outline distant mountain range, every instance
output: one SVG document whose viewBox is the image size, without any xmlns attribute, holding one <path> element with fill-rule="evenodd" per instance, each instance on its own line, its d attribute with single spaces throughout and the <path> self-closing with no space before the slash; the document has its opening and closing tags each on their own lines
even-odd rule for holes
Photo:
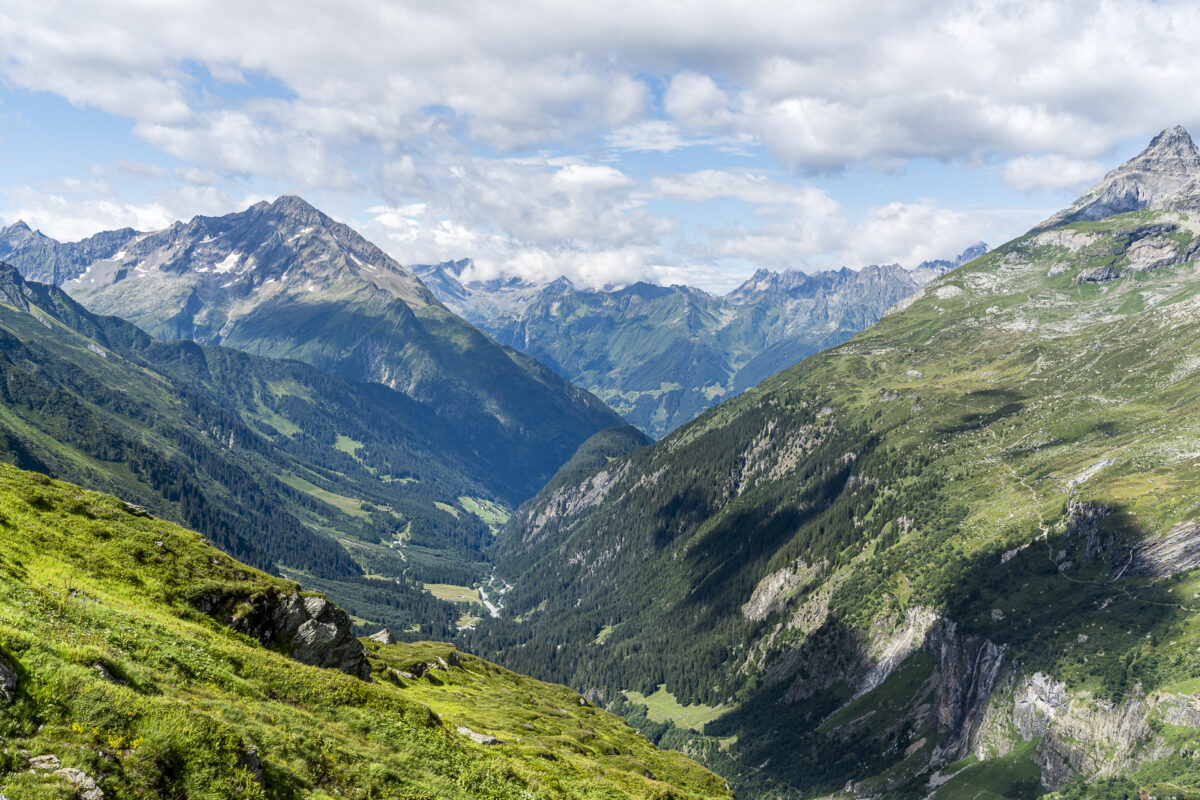
<svg viewBox="0 0 1200 800">
<path fill-rule="evenodd" d="M 610 290 L 580 289 L 564 278 L 542 285 L 507 276 L 486 281 L 463 281 L 471 262 L 463 260 L 412 269 L 444 304 L 503 343 L 539 359 L 576 384 L 595 393 L 632 423 L 657 439 L 709 408 L 814 353 L 841 342 L 879 319 L 887 309 L 916 291 L 933 278 L 988 251 L 981 242 L 952 261 L 927 262 L 912 270 L 893 265 L 834 270 L 816 273 L 759 271 L 742 285 L 723 297 L 681 284 L 667 287 L 641 283 Z"/>
<path fill-rule="evenodd" d="M 467 641 L 483 654 L 515 668 L 566 682 L 622 713 L 657 742 L 693 754 L 729 779 L 742 798 L 1112 798 L 1191 797 L 1200 794 L 1200 362 L 1200 154 L 1183 129 L 1172 129 L 1046 224 L 935 279 L 894 312 L 844 343 L 785 370 L 647 447 L 607 432 L 588 444 L 583 457 L 515 513 L 497 540 L 497 576 L 512 585 L 502 619 L 486 621 Z"/>
<path fill-rule="evenodd" d="M 221 217 L 196 217 L 158 232 L 110 231 L 73 243 L 60 243 L 19 223 L 0 230 L 0 260 L 12 264 L 27 278 L 60 286 L 92 312 L 122 316 L 160 340 L 188 339 L 275 358 L 293 358 L 354 381 L 381 383 L 412 399 L 452 427 L 459 442 L 494 476 L 501 499 L 514 505 L 534 493 L 589 435 L 623 422 L 603 403 L 528 356 L 501 346 L 444 307 L 418 278 L 350 228 L 329 218 L 298 197 L 287 196 Z"/>
</svg>

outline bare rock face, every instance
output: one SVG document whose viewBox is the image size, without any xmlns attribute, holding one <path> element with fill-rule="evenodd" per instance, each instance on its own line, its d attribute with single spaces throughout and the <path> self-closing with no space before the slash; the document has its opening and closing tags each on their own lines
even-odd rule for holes
<svg viewBox="0 0 1200 800">
<path fill-rule="evenodd" d="M 1067 519 L 1065 532 L 1066 536 L 1082 543 L 1082 551 L 1077 558 L 1081 565 L 1088 565 L 1107 558 L 1111 560 L 1114 553 L 1119 552 L 1124 538 L 1122 533 L 1106 533 L 1100 529 L 1100 522 L 1113 512 L 1111 507 L 1091 501 L 1081 501 L 1073 498 L 1068 501 Z"/>
<path fill-rule="evenodd" d="M 216 591 L 207 592 L 192 600 L 197 609 L 220 619 L 235 630 L 268 645 L 288 652 L 296 661 L 318 667 L 335 668 L 364 680 L 369 680 L 370 670 L 362 645 L 351 633 L 351 622 L 345 611 L 320 596 L 303 597 L 298 593 L 275 589 L 245 599 Z"/>
<path fill-rule="evenodd" d="M 1179 207 L 1194 203 L 1200 198 L 1192 194 L 1200 177 L 1200 153 L 1187 131 L 1181 125 L 1161 132 L 1142 153 L 1111 172 L 1070 206 L 1037 226 L 1031 232 L 1045 231 L 1078 221 L 1096 220 L 1151 207 Z"/>
<path fill-rule="evenodd" d="M 8 705 L 15 700 L 19 681 L 18 675 L 12 663 L 0 651 L 0 706 Z"/>
<path fill-rule="evenodd" d="M 938 682 L 934 707 L 938 729 L 947 736 L 934 751 L 931 762 L 935 765 L 947 764 L 964 757 L 970 749 L 971 741 L 983 718 L 989 698 L 995 688 L 1004 663 L 1005 648 L 981 637 L 960 634 L 954 622 L 944 620 L 931 629 L 925 645 L 938 661 Z"/>
<path fill-rule="evenodd" d="M 1140 576 L 1145 577 L 1166 577 L 1200 566 L 1200 523 L 1187 522 L 1177 524 L 1160 537 L 1141 541 L 1133 550 L 1127 566 L 1118 572 L 1118 577 Z"/>
<path fill-rule="evenodd" d="M 981 761 L 1009 754 L 1018 741 L 1039 740 L 1034 757 L 1040 769 L 1042 786 L 1049 790 L 1058 790 L 1076 775 L 1091 779 L 1127 774 L 1143 762 L 1161 758 L 1172 748 L 1156 736 L 1147 719 L 1157 714 L 1170 724 L 1193 727 L 1200 723 L 1200 701 L 1185 695 L 1166 695 L 1147 697 L 1136 691 L 1118 705 L 1083 691 L 1069 691 L 1064 683 L 1039 672 L 1022 678 L 995 696 L 988 709 L 975 744 L 975 754 Z"/>
</svg>

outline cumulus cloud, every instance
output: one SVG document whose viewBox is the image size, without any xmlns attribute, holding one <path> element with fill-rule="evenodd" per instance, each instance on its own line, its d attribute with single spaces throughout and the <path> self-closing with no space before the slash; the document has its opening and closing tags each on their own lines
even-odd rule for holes
<svg viewBox="0 0 1200 800">
<path fill-rule="evenodd" d="M 1003 176 L 1005 183 L 1020 191 L 1052 191 L 1081 189 L 1096 181 L 1105 174 L 1106 169 L 1103 163 L 1097 160 L 1081 160 L 1053 154 L 1042 156 L 1023 156 L 1011 159 L 1005 165 Z"/>
<path fill-rule="evenodd" d="M 918 157 L 968 165 L 1002 163 L 1005 184 L 1021 191 L 1062 191 L 1092 181 L 1118 144 L 1173 124 L 1200 122 L 1200 96 L 1192 90 L 1200 67 L 1200 6 L 1180 0 L 989 0 L 804 3 L 759 0 L 746 4 L 684 4 L 671 0 L 624 0 L 588 4 L 454 0 L 433 4 L 275 0 L 249 4 L 218 0 L 162 5 L 127 0 L 13 0 L 0 8 L 0 81 L 17 91 L 54 93 L 72 103 L 129 119 L 134 134 L 166 155 L 169 168 L 116 167 L 130 179 L 162 185 L 136 202 L 107 193 L 40 186 L 28 197 L 9 191 L 9 215 L 26 211 L 63 230 L 136 223 L 218 209 L 252 184 L 361 197 L 371 229 L 404 262 L 474 256 L 482 269 L 590 275 L 594 281 L 718 268 L 725 261 L 797 266 L 943 257 L 993 223 L 986 214 L 961 214 L 918 199 L 852 210 L 802 180 L 856 166 L 895 169 Z M 725 197 L 747 204 L 746 216 L 699 230 L 650 210 L 657 199 L 701 205 Z M 696 169 L 700 148 L 751 153 L 759 170 Z M 623 161 L 656 157 L 669 161 L 652 179 Z"/>
<path fill-rule="evenodd" d="M 733 10 L 714 4 L 682 8 L 671 2 L 548 5 L 532 0 L 496 7 L 473 0 L 382 8 L 373 3 L 268 2 L 248 5 L 221 0 L 162 6 L 113 1 L 83 5 L 51 1 L 9 3 L 0 14 L 0 43 L 7 55 L 0 69 L 13 85 L 55 94 L 136 120 L 139 132 L 158 146 L 214 166 L 242 171 L 266 153 L 293 166 L 330 157 L 310 141 L 411 143 L 447 119 L 466 136 L 506 151 L 582 139 L 594 141 L 621 129 L 666 149 L 673 131 L 655 121 L 649 80 L 662 81 L 661 114 L 691 136 L 754 136 L 785 164 L 800 171 L 832 169 L 864 159 L 1024 154 L 1033 151 L 1091 159 L 1147 126 L 1200 120 L 1200 98 L 1190 89 L 1200 66 L 1200 7 L 1183 2 L 1069 0 L 1052 4 L 1024 2 L 926 2 L 810 4 L 759 2 Z M 286 88 L 274 102 L 250 110 L 196 91 L 195 64 L 218 82 L 245 83 L 259 74 Z M 212 20 L 228 20 L 214 36 Z"/>
</svg>

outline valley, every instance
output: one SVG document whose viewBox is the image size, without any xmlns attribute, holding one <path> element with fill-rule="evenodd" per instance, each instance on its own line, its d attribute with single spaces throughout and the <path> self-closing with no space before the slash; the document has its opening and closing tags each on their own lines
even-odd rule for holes
<svg viewBox="0 0 1200 800">
<path fill-rule="evenodd" d="M 803 361 L 659 441 L 549 486 L 515 513 L 497 544 L 497 572 L 513 583 L 511 620 L 492 621 L 467 637 L 471 647 L 512 667 L 563 681 L 624 714 L 660 744 L 692 753 L 730 779 L 740 796 L 955 797 L 983 785 L 1002 797 L 1053 792 L 1076 798 L 1147 787 L 1151 794 L 1189 785 L 1197 699 L 1190 693 L 1197 663 L 1196 505 L 1194 329 L 1200 225 L 1186 180 L 1124 214 L 1042 228 L 946 274 L 849 342 Z M 1164 132 L 1145 153 L 1110 175 L 1106 185 L 1137 185 L 1196 148 L 1179 130 Z M 666 691 L 677 706 L 730 708 L 699 726 L 627 702 Z"/>
<path fill-rule="evenodd" d="M 177 791 L 315 797 L 411 785 L 418 795 L 554 796 L 920 798 L 1101 798 L 1200 790 L 1190 753 L 1200 752 L 1200 577 L 1198 377 L 1193 317 L 1200 293 L 1200 152 L 1182 128 L 1167 130 L 1068 209 L 993 251 L 979 246 L 955 262 L 805 274 L 762 272 L 727 296 L 641 283 L 609 291 L 454 283 L 444 267 L 422 273 L 462 313 L 493 313 L 478 331 L 381 250 L 294 196 L 147 234 L 118 230 L 64 245 L 18 224 L 4 229 L 0 286 L 0 439 L 6 596 L 0 638 L 8 700 L 5 791 L 50 797 L 69 791 L 156 797 L 155 779 Z M 640 406 L 624 363 L 684 392 L 666 405 Z M 130 609 L 149 626 L 135 642 L 95 604 Z M 196 731 L 181 739 L 150 721 L 199 709 Z M 130 713 L 100 711 L 114 689 L 129 693 Z M 315 714 L 330 733 L 318 741 L 295 727 Z M 51 597 L 85 598 L 82 610 L 52 608 Z M 172 635 L 205 655 L 179 661 Z M 274 707 L 280 696 L 297 698 L 304 715 Z M 21 616 L 23 607 L 46 608 L 49 624 Z M 402 734 L 378 724 L 412 717 Z M 240 766 L 219 774 L 213 756 Z M 463 746 L 497 754 L 479 762 Z"/>
</svg>

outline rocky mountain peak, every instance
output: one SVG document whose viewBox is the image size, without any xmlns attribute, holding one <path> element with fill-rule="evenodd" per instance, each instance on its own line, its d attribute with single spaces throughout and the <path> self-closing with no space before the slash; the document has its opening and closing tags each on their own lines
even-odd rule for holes
<svg viewBox="0 0 1200 800">
<path fill-rule="evenodd" d="M 1161 132 L 1153 138 L 1149 146 L 1135 159 L 1158 159 L 1175 158 L 1188 160 L 1194 165 L 1200 165 L 1200 153 L 1187 130 L 1181 124 Z"/>
<path fill-rule="evenodd" d="M 1176 126 L 1159 133 L 1141 153 L 1109 173 L 1070 206 L 1035 227 L 1031 232 L 1040 232 L 1078 221 L 1096 220 L 1145 208 L 1175 206 L 1187 201 L 1200 185 L 1200 151 L 1184 127 Z"/>
<path fill-rule="evenodd" d="M 302 198 L 295 195 L 284 195 L 279 197 L 267 207 L 267 211 L 272 214 L 287 217 L 308 224 L 325 216 L 321 212 Z"/>
</svg>

